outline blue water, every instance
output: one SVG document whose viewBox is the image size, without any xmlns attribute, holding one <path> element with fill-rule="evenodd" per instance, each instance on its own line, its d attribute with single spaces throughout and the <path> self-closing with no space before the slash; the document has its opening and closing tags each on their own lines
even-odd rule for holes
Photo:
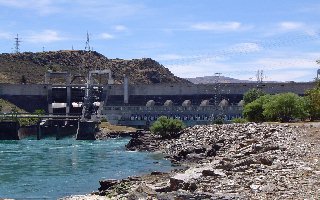
<svg viewBox="0 0 320 200">
<path fill-rule="evenodd" d="M 77 141 L 72 138 L 61 140 L 48 139 L 40 140 L 0 141 L 0 198 L 31 199 L 53 199 L 74 194 L 85 194 L 97 190 L 99 186 L 99 180 L 113 178 L 117 179 L 129 176 L 142 174 L 153 171 L 167 171 L 171 169 L 170 162 L 163 159 L 161 155 L 151 153 L 135 152 L 131 152 L 125 151 L 124 145 L 130 140 L 125 138 L 119 139 L 112 139 L 104 141 Z"/>
</svg>

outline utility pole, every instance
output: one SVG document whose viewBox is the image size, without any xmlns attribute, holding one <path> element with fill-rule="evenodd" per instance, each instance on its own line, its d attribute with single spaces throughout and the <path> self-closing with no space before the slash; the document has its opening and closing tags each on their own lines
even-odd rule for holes
<svg viewBox="0 0 320 200">
<path fill-rule="evenodd" d="M 19 53 L 20 51 L 20 46 L 21 40 L 19 38 L 18 33 L 15 39 L 14 37 L 15 41 L 14 45 L 16 47 L 14 49 L 15 53 Z"/>
</svg>

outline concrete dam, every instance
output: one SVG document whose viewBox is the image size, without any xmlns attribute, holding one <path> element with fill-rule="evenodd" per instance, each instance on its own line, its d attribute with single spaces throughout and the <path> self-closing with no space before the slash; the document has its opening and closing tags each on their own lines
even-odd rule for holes
<svg viewBox="0 0 320 200">
<path fill-rule="evenodd" d="M 208 124 L 218 117 L 228 120 L 241 116 L 243 103 L 242 100 L 244 93 L 253 88 L 259 88 L 267 93 L 272 94 L 287 92 L 292 92 L 304 96 L 305 90 L 313 88 L 316 85 L 312 82 L 295 83 L 297 82 L 275 83 L 227 83 L 205 84 L 167 84 L 133 85 L 129 84 L 129 80 L 125 77 L 124 84 L 116 84 L 92 85 L 96 114 L 101 118 L 105 118 L 110 122 L 114 124 L 133 126 L 143 128 L 148 126 L 154 122 L 158 117 L 164 115 L 169 117 L 181 119 L 188 125 L 201 124 Z M 84 100 L 86 84 L 0 84 L 0 97 L 13 103 L 29 112 L 33 112 L 36 109 L 44 109 L 47 113 L 52 114 L 81 115 L 82 107 Z"/>
</svg>

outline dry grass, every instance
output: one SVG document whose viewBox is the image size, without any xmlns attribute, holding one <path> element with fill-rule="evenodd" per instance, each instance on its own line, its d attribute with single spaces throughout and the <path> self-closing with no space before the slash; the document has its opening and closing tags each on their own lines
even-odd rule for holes
<svg viewBox="0 0 320 200">
<path fill-rule="evenodd" d="M 18 112 L 25 113 L 26 113 L 26 111 L 9 102 L 5 100 L 1 99 L 0 100 L 0 108 L 1 108 L 0 112 L 5 113 L 9 113 L 13 111 L 14 110 Z"/>
</svg>

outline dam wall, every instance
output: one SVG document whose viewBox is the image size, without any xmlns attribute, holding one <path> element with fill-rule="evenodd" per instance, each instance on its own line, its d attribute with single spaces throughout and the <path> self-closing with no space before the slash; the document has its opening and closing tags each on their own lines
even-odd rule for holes
<svg viewBox="0 0 320 200">
<path fill-rule="evenodd" d="M 0 84 L 0 95 L 15 96 L 19 95 L 26 96 L 46 96 L 47 94 L 47 88 L 48 86 L 44 84 L 2 84 L 4 83 Z"/>
<path fill-rule="evenodd" d="M 28 112 L 32 112 L 37 109 L 43 109 L 47 112 L 47 87 L 49 86 L 42 84 L 0 84 L 0 98 L 1 98 L 8 101 L 25 110 Z"/>
<path fill-rule="evenodd" d="M 244 93 L 253 88 L 259 88 L 267 93 L 272 94 L 287 92 L 292 92 L 300 95 L 304 94 L 306 90 L 314 87 L 316 83 L 310 82 L 297 83 L 295 82 L 290 82 L 286 83 L 227 83 L 205 84 L 157 84 L 147 85 L 145 84 L 129 85 L 125 88 L 123 84 L 115 85 L 110 85 L 104 86 L 107 92 L 107 98 L 106 105 L 113 106 L 144 106 L 150 100 L 154 100 L 157 106 L 163 105 L 166 100 L 172 100 L 174 106 L 179 106 L 186 100 L 191 100 L 192 105 L 198 105 L 204 100 L 209 100 L 211 105 L 219 103 L 222 99 L 226 99 L 231 105 L 235 105 L 241 101 Z M 0 97 L 24 109 L 30 113 L 37 109 L 43 109 L 48 112 L 48 104 L 56 102 L 61 103 L 66 103 L 68 94 L 66 85 L 36 84 L 0 84 Z M 83 89 L 86 85 L 70 85 L 70 102 L 82 102 L 84 97 L 85 90 Z M 75 109 L 70 105 L 70 112 L 72 113 L 81 111 L 81 109 Z"/>
<path fill-rule="evenodd" d="M 316 85 L 312 82 L 306 82 L 300 83 L 291 82 L 287 83 L 229 83 L 207 84 L 164 84 L 142 85 L 128 85 L 128 95 L 129 99 L 127 105 L 133 106 L 144 105 L 150 100 L 154 100 L 156 105 L 163 105 L 166 100 L 172 100 L 174 105 L 181 105 L 184 100 L 191 100 L 192 105 L 199 105 L 202 100 L 209 100 L 211 105 L 221 101 L 223 99 L 227 99 L 230 104 L 237 104 L 242 100 L 244 93 L 253 88 L 259 88 L 267 93 L 272 94 L 288 92 L 292 92 L 300 95 L 304 95 L 305 91 L 314 87 Z M 110 85 L 109 88 L 108 105 L 113 106 L 119 106 L 124 104 L 124 89 L 123 85 Z"/>
<path fill-rule="evenodd" d="M 304 82 L 300 83 L 292 82 L 286 83 L 259 83 L 261 84 L 253 83 L 229 83 L 207 84 L 157 84 L 147 85 L 143 84 L 135 85 L 129 85 L 129 90 L 128 88 L 129 95 L 188 95 L 211 94 L 219 93 L 222 94 L 238 94 L 242 95 L 249 90 L 253 88 L 260 88 L 267 93 L 272 94 L 284 92 L 292 92 L 300 95 L 304 94 L 305 90 L 310 89 L 316 85 L 312 82 Z M 123 85 L 110 85 L 110 90 L 109 95 L 124 95 L 124 89 Z"/>
</svg>

